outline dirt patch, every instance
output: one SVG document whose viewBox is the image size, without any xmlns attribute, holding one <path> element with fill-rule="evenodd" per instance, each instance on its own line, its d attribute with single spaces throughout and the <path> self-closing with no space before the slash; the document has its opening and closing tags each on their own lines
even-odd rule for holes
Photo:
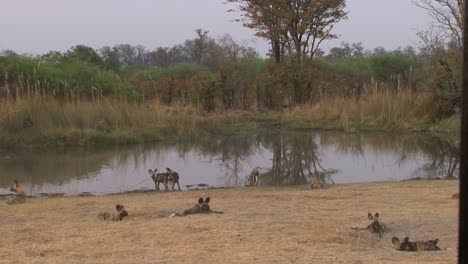
<svg viewBox="0 0 468 264">
<path fill-rule="evenodd" d="M 458 199 L 449 199 L 458 189 L 458 182 L 438 180 L 339 185 L 323 190 L 309 190 L 302 186 L 294 188 L 253 188 L 156 193 L 138 193 L 103 196 L 81 197 L 65 197 L 57 199 L 28 199 L 27 203 L 15 206 L 0 204 L 2 244 L 0 256 L 9 263 L 222 263 L 455 263 L 457 254 L 457 221 Z M 409 236 L 413 240 L 439 239 L 442 251 L 410 253 L 395 251 L 391 241 L 392 236 L 404 237 Z M 194 205 L 199 197 L 210 197 L 212 210 L 224 211 L 224 214 L 202 215 L 168 218 L 172 212 L 180 212 Z M 366 231 L 349 230 L 354 225 L 368 225 L 367 212 L 379 212 L 381 221 L 387 224 L 389 231 L 381 238 Z M 123 204 L 130 215 L 121 222 L 104 222 L 97 219 L 97 214 L 104 211 L 113 212 L 117 203 Z"/>
</svg>

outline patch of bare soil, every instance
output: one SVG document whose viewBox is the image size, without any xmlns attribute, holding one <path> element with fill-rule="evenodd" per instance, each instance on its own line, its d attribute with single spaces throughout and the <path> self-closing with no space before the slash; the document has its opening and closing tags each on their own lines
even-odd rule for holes
<svg viewBox="0 0 468 264">
<path fill-rule="evenodd" d="M 457 255 L 457 229 L 458 199 L 452 199 L 452 194 L 458 191 L 458 181 L 410 181 L 401 182 L 337 185 L 327 189 L 311 190 L 304 186 L 289 188 L 251 188 L 181 192 L 145 193 L 84 197 L 58 197 L 46 199 L 28 199 L 26 203 L 12 206 L 0 204 L 1 233 L 0 263 L 332 263 L 455 263 Z M 403 237 L 409 236 L 411 240 L 440 239 L 439 246 L 444 250 L 433 252 L 397 252 L 391 242 L 393 236 Z M 212 210 L 224 211 L 224 214 L 196 215 L 168 218 L 172 212 L 180 212 L 194 205 L 199 197 L 210 197 Z M 350 230 L 351 227 L 368 225 L 367 212 L 379 212 L 381 221 L 387 224 L 389 231 L 380 239 L 378 235 L 363 231 Z M 113 214 L 117 203 L 123 204 L 130 215 L 121 222 L 104 222 L 97 218 L 98 213 L 106 211 Z"/>
</svg>

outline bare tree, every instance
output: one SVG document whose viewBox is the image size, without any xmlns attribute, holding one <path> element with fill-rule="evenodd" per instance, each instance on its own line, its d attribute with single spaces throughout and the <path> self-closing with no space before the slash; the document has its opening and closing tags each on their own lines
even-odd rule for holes
<svg viewBox="0 0 468 264">
<path fill-rule="evenodd" d="M 430 16 L 435 20 L 435 27 L 439 28 L 443 32 L 445 37 L 456 42 L 458 47 L 462 48 L 463 30 L 463 14 L 464 0 L 413 0 L 413 3 L 417 6 L 427 11 Z"/>
<path fill-rule="evenodd" d="M 463 31 L 463 22 L 464 0 L 412 0 L 415 5 L 427 11 L 429 15 L 434 18 L 434 23 L 428 30 L 418 32 L 422 53 L 429 54 L 434 71 L 434 75 L 436 83 L 435 91 L 440 99 L 440 112 L 444 115 L 449 115 L 453 113 L 454 107 L 460 104 L 462 63 Z"/>
<path fill-rule="evenodd" d="M 167 47 L 158 47 L 157 49 L 148 53 L 149 61 L 150 64 L 156 66 L 160 67 L 165 68 L 169 67 L 172 63 L 172 61 L 173 53 L 171 49 Z"/>
</svg>

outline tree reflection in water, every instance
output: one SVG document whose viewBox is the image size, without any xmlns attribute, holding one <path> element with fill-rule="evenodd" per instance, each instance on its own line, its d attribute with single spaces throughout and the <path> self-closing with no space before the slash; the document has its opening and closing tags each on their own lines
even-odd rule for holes
<svg viewBox="0 0 468 264">
<path fill-rule="evenodd" d="M 258 167 L 258 164 L 252 164 L 251 157 L 257 155 L 263 156 L 267 153 L 271 153 L 271 167 L 267 168 L 260 168 L 260 185 L 267 186 L 298 185 L 309 184 L 311 176 L 317 176 L 323 183 L 330 184 L 334 183 L 331 177 L 337 170 L 324 168 L 321 163 L 321 157 L 323 156 L 317 143 L 317 133 L 288 133 L 281 133 L 262 135 L 258 135 L 254 137 L 237 137 L 232 145 L 228 143 L 230 140 L 223 140 L 223 142 L 233 147 L 223 146 L 220 154 L 216 154 L 209 160 L 212 162 L 217 162 L 224 172 L 227 185 L 240 185 L 241 182 L 246 183 L 247 175 L 238 175 L 243 168 L 243 165 L 247 165 L 251 168 Z"/>
<path fill-rule="evenodd" d="M 42 186 L 60 186 L 72 183 L 72 188 L 82 191 L 81 184 L 95 182 L 103 177 L 107 177 L 103 184 L 103 192 L 123 190 L 147 178 L 146 172 L 148 168 L 169 166 L 180 171 L 184 169 L 188 173 L 180 175 L 182 182 L 195 184 L 200 182 L 201 177 L 206 183 L 230 186 L 242 186 L 247 183 L 246 177 L 254 167 L 260 167 L 260 186 L 298 185 L 309 184 L 311 176 L 317 175 L 324 183 L 333 184 L 338 177 L 336 169 L 340 169 L 342 174 L 347 176 L 344 182 L 348 182 L 356 176 L 350 174 L 344 165 L 335 163 L 338 156 L 355 157 L 356 161 L 380 156 L 382 160 L 395 162 L 395 166 L 404 167 L 410 165 L 421 164 L 413 172 L 397 175 L 399 180 L 404 177 L 427 179 L 438 178 L 451 179 L 456 178 L 459 165 L 459 146 L 458 137 L 441 136 L 410 133 L 372 133 L 350 134 L 339 132 L 321 132 L 315 131 L 301 132 L 276 130 L 269 133 L 250 135 L 239 135 L 219 137 L 213 136 L 187 141 L 150 144 L 85 150 L 69 149 L 57 152 L 0 153 L 0 187 L 6 190 L 14 179 L 42 191 Z M 194 161 L 195 165 L 174 164 L 176 157 L 180 161 Z M 372 171 L 371 174 L 360 178 L 364 181 L 371 181 L 375 178 Z M 195 167 L 204 177 L 190 173 Z M 358 167 L 361 165 L 352 163 L 347 165 Z M 122 187 L 119 181 L 128 184 Z M 396 168 L 395 173 L 401 172 Z"/>
</svg>

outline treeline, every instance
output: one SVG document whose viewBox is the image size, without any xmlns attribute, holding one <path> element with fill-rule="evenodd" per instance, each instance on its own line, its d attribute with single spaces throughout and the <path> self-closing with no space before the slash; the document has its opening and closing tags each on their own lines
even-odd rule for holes
<svg viewBox="0 0 468 264">
<path fill-rule="evenodd" d="M 77 45 L 64 52 L 52 51 L 46 54 L 33 56 L 17 54 L 13 51 L 3 51 L 0 56 L 0 95 L 5 100 L 12 100 L 25 96 L 46 96 L 66 100 L 94 100 L 108 96 L 129 102 L 144 103 L 158 102 L 167 105 L 190 105 L 207 111 L 237 109 L 268 109 L 320 102 L 321 98 L 335 96 L 359 98 L 376 89 L 394 92 L 403 91 L 430 91 L 431 71 L 430 55 L 410 47 L 390 51 L 379 47 L 371 51 L 365 50 L 360 43 L 344 43 L 339 47 L 332 48 L 327 54 L 318 49 L 313 60 L 300 64 L 287 62 L 293 60 L 286 56 L 281 64 L 275 63 L 274 59 L 261 58 L 255 50 L 244 43 L 235 42 L 228 34 L 217 40 L 209 36 L 207 31 L 198 29 L 195 37 L 172 47 L 160 47 L 150 50 L 140 45 L 119 44 L 112 47 L 107 46 L 97 50 L 83 45 Z"/>
</svg>

